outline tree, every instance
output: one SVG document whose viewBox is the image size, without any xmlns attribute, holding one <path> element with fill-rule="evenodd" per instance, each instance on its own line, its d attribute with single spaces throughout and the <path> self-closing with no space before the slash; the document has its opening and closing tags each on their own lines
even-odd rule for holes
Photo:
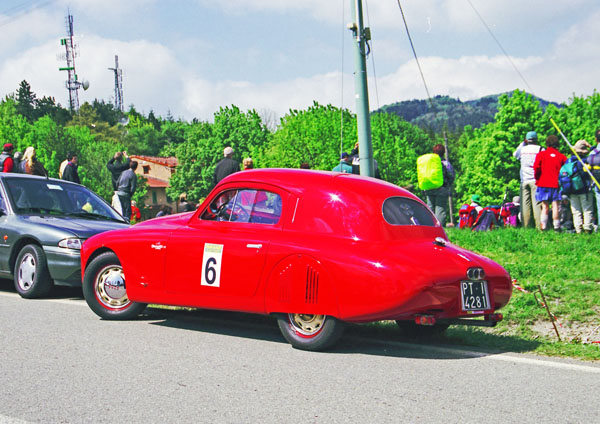
<svg viewBox="0 0 600 424">
<path fill-rule="evenodd" d="M 203 122 L 192 125 L 186 133 L 186 138 L 185 142 L 165 148 L 165 153 L 175 154 L 178 160 L 177 172 L 172 176 L 167 193 L 171 198 L 178 198 L 181 193 L 186 192 L 189 199 L 197 200 L 207 195 L 213 186 L 213 177 L 215 166 L 223 157 L 223 151 L 226 146 L 230 146 L 235 150 L 234 158 L 240 162 L 245 157 L 259 157 L 262 150 L 268 143 L 270 135 L 257 113 L 253 110 L 244 113 L 234 106 L 219 109 L 214 116 L 214 124 Z"/>
<path fill-rule="evenodd" d="M 356 119 L 349 111 L 340 109 L 331 105 L 324 106 L 315 102 L 306 110 L 290 110 L 288 114 L 282 118 L 280 124 L 271 141 L 259 158 L 260 166 L 265 167 L 276 167 L 297 168 L 305 162 L 315 169 L 330 170 L 337 165 L 342 151 L 350 152 L 356 141 Z"/>
<path fill-rule="evenodd" d="M 37 100 L 35 93 L 33 93 L 29 84 L 26 80 L 22 80 L 17 91 L 16 102 L 16 108 L 17 112 L 26 118 L 29 122 L 33 122 L 37 118 L 35 109 Z"/>
<path fill-rule="evenodd" d="M 460 167 L 463 173 L 458 175 L 456 186 L 457 198 L 461 201 L 466 203 L 472 194 L 480 194 L 484 203 L 497 204 L 501 202 L 506 188 L 514 195 L 519 192 L 520 181 L 519 176 L 519 163 L 513 156 L 513 152 L 522 141 L 527 132 L 540 127 L 542 112 L 539 102 L 532 96 L 522 91 L 516 90 L 511 97 L 505 94 L 500 97 L 500 108 L 495 117 L 495 122 L 486 125 L 480 129 L 476 130 L 466 127 L 461 140 L 465 147 L 460 153 Z M 538 136 L 543 140 L 543 132 Z"/>
<path fill-rule="evenodd" d="M 418 156 L 430 152 L 434 142 L 425 132 L 396 115 L 389 113 L 376 113 L 371 116 L 372 140 L 374 157 L 376 158 L 381 178 L 394 184 L 404 187 L 416 187 L 417 183 L 416 162 Z"/>
</svg>

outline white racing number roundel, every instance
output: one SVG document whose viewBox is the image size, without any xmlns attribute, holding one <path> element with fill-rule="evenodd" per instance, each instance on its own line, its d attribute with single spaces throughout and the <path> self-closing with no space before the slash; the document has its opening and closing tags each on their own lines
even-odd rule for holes
<svg viewBox="0 0 600 424">
<path fill-rule="evenodd" d="M 205 243 L 203 256 L 201 285 L 205 286 L 220 287 L 220 279 L 222 259 L 223 245 Z"/>
</svg>

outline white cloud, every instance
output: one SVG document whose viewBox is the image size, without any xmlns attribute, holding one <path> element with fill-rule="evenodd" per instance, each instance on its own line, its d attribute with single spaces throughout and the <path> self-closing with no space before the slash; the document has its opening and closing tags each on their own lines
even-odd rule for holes
<svg viewBox="0 0 600 424">
<path fill-rule="evenodd" d="M 243 110 L 254 109 L 258 111 L 263 110 L 271 110 L 279 117 L 283 116 L 291 109 L 303 109 L 309 107 L 315 101 L 324 104 L 331 103 L 339 107 L 342 101 L 342 77 L 340 73 L 335 72 L 306 78 L 299 78 L 279 83 L 254 84 L 246 81 L 223 81 L 214 83 L 201 79 L 195 79 L 186 81 L 184 104 L 186 116 L 192 116 L 206 120 L 210 120 L 219 107 L 234 104 Z M 352 89 L 352 81 L 348 81 L 344 87 L 345 97 L 344 103 L 353 102 Z"/>
</svg>

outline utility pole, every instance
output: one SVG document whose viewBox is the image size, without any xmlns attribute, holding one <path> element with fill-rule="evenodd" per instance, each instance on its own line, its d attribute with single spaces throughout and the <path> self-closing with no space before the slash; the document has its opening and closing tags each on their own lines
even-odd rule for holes
<svg viewBox="0 0 600 424">
<path fill-rule="evenodd" d="M 366 62 L 366 58 L 367 54 L 365 49 L 368 41 L 371 39 L 369 27 L 364 29 L 362 7 L 362 0 L 352 0 L 352 22 L 346 26 L 352 31 L 355 44 L 355 88 L 357 119 L 357 128 L 359 147 L 359 157 L 360 175 L 369 176 L 374 177 L 374 167 L 373 152 L 371 140 L 370 114 L 369 107 Z"/>
<path fill-rule="evenodd" d="M 122 78 L 122 69 L 119 68 L 118 59 L 118 55 L 115 55 L 115 67 L 107 69 L 114 71 L 115 83 L 115 96 L 114 101 L 115 109 L 123 113 L 124 111 L 123 95 Z"/>
<path fill-rule="evenodd" d="M 449 185 L 449 208 L 450 222 L 450 226 L 454 227 L 455 224 L 454 219 L 453 197 L 453 187 Z M 444 140 L 445 154 L 445 158 L 448 162 L 449 155 L 448 148 L 448 143 L 447 134 L 445 130 L 443 133 Z"/>
</svg>

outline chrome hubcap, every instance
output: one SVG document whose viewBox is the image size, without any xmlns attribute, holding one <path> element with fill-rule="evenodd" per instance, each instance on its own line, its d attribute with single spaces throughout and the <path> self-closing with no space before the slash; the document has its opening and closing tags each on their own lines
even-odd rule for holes
<svg viewBox="0 0 600 424">
<path fill-rule="evenodd" d="M 35 258 L 31 253 L 27 253 L 22 259 L 18 269 L 18 284 L 22 291 L 26 291 L 30 290 L 33 285 L 36 275 L 36 265 Z"/>
<path fill-rule="evenodd" d="M 129 300 L 126 293 L 125 284 L 125 277 L 121 266 L 111 265 L 104 268 L 100 271 L 96 280 L 96 294 L 99 301 L 105 306 L 112 309 L 119 309 L 128 306 Z"/>
<path fill-rule="evenodd" d="M 288 314 L 290 323 L 297 332 L 303 335 L 307 336 L 311 336 L 317 334 L 321 330 L 326 318 L 325 315 L 297 314 Z"/>
</svg>

